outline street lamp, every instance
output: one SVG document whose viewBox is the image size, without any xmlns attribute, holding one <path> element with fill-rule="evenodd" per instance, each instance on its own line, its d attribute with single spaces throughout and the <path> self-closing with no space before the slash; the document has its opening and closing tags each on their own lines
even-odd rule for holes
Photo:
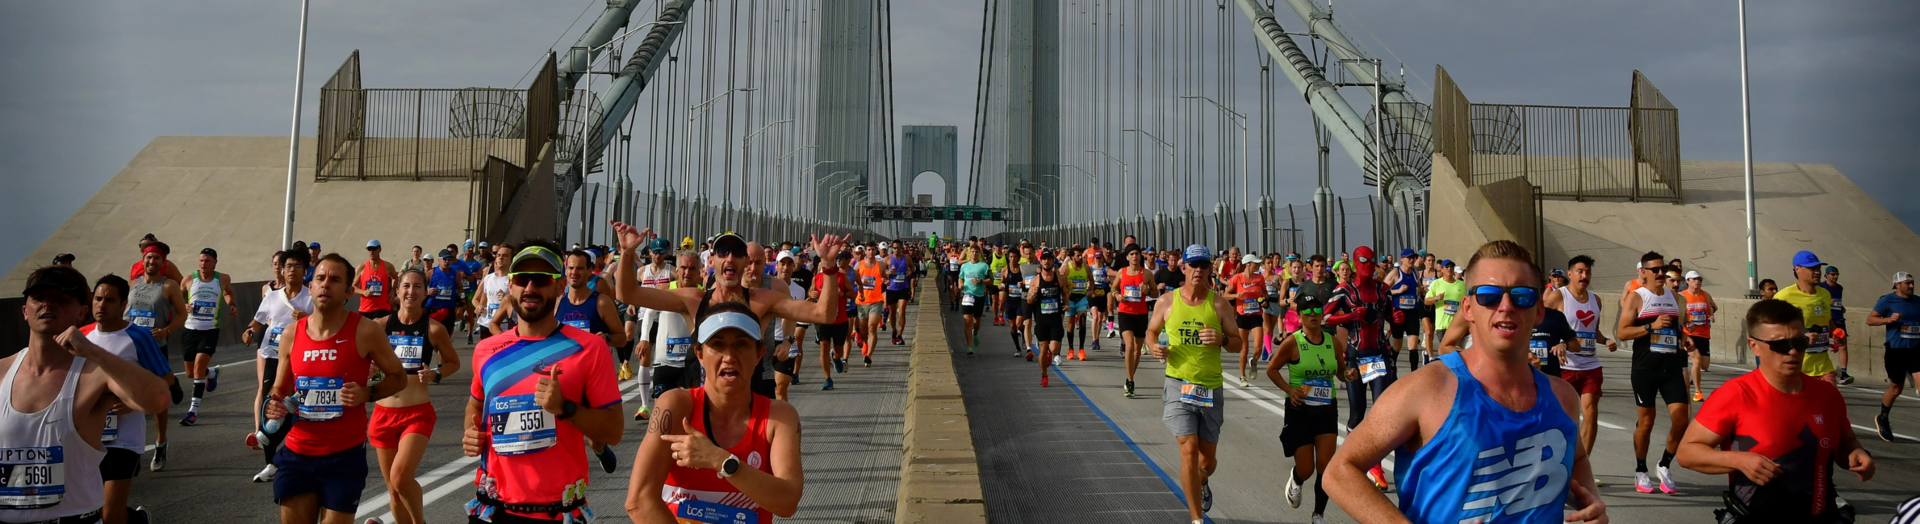
<svg viewBox="0 0 1920 524">
<path fill-rule="evenodd" d="M 1071 168 L 1086 176 L 1089 181 L 1089 186 L 1097 185 L 1097 180 L 1094 174 L 1076 165 L 1067 164 L 1063 164 L 1063 167 Z M 1089 208 L 1095 211 L 1102 217 L 1107 216 L 1107 210 L 1104 208 L 1106 200 L 1104 197 L 1096 196 L 1097 202 L 1095 206 L 1089 206 Z"/>
<path fill-rule="evenodd" d="M 1123 187 L 1131 167 L 1125 162 L 1103 151 L 1091 150 L 1087 150 L 1084 152 L 1098 154 L 1121 166 L 1123 172 L 1121 180 Z M 1134 188 L 1136 209 L 1143 210 L 1140 193 L 1143 186 L 1137 179 Z M 1122 204 L 1124 209 L 1124 190 L 1122 193 Z"/>
<path fill-rule="evenodd" d="M 748 173 L 747 169 L 749 156 L 749 142 L 763 132 L 781 124 L 791 123 L 793 119 L 785 119 L 771 122 L 756 130 L 742 137 L 742 156 L 743 180 Z M 749 188 L 758 184 L 743 184 L 749 187 L 742 187 L 743 200 L 750 200 L 755 202 L 758 207 L 764 208 L 764 190 L 758 191 L 759 201 L 745 195 Z"/>
<path fill-rule="evenodd" d="M 1169 155 L 1170 161 L 1170 165 L 1177 162 L 1177 157 L 1174 144 L 1170 143 L 1151 133 L 1140 129 L 1123 129 L 1121 133 L 1133 132 L 1151 139 L 1158 143 L 1165 152 Z M 1189 175 L 1182 170 L 1182 179 L 1181 184 L 1184 186 L 1188 184 L 1184 177 Z M 1182 204 L 1191 210 L 1191 205 L 1186 202 L 1184 198 Z M 1160 194 L 1160 198 L 1164 199 L 1164 193 Z M 1143 181 L 1141 186 L 1145 187 Z M 1191 193 L 1184 191 L 1181 193 Z"/>
<path fill-rule="evenodd" d="M 1190 95 L 1179 97 L 1183 99 L 1194 99 L 1206 101 L 1222 112 L 1236 118 L 1235 123 L 1242 131 L 1242 196 L 1243 210 L 1249 207 L 1248 197 L 1250 189 L 1248 182 L 1248 127 L 1247 116 L 1231 109 L 1208 97 L 1201 95 Z"/>
</svg>

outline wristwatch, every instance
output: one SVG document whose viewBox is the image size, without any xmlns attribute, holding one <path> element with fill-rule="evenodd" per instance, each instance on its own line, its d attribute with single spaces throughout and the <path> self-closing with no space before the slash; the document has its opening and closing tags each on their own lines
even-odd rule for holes
<svg viewBox="0 0 1920 524">
<path fill-rule="evenodd" d="M 736 456 L 730 455 L 723 463 L 721 467 L 716 472 L 717 478 L 724 479 L 728 478 L 738 472 L 740 466 L 740 462 Z"/>
</svg>

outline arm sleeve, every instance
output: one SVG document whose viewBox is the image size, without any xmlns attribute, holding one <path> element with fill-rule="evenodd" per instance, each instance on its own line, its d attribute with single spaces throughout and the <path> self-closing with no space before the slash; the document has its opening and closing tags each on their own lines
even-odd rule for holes
<svg viewBox="0 0 1920 524">
<path fill-rule="evenodd" d="M 131 325 L 127 328 L 136 349 L 138 363 L 144 368 L 158 376 L 165 376 L 173 374 L 165 354 L 161 352 L 159 345 L 147 328 Z"/>
</svg>

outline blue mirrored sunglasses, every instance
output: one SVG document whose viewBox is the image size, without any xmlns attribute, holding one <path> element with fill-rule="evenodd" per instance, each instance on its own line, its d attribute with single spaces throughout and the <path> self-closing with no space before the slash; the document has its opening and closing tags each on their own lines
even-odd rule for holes
<svg viewBox="0 0 1920 524">
<path fill-rule="evenodd" d="M 1472 287 L 1470 292 L 1480 306 L 1492 308 L 1498 306 L 1502 300 L 1502 295 L 1511 296 L 1514 306 L 1521 308 L 1532 308 L 1539 302 L 1540 292 L 1538 288 L 1522 286 L 1505 287 L 1486 285 Z"/>
</svg>

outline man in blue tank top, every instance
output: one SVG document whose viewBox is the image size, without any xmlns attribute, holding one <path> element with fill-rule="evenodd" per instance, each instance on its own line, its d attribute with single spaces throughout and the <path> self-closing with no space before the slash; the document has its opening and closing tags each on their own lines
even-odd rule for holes
<svg viewBox="0 0 1920 524">
<path fill-rule="evenodd" d="M 1525 248 L 1505 239 L 1483 245 L 1467 266 L 1467 305 L 1460 313 L 1474 339 L 1474 346 L 1439 358 L 1440 365 L 1428 366 L 1403 378 L 1382 396 L 1364 423 L 1353 430 L 1326 468 L 1324 486 L 1335 503 L 1362 523 L 1411 521 L 1416 523 L 1505 522 L 1608 522 L 1604 503 L 1599 499 L 1588 458 L 1577 449 L 1578 394 L 1566 381 L 1542 374 L 1528 365 L 1530 330 L 1542 313 L 1543 274 Z M 1393 450 L 1399 502 L 1397 507 L 1364 476 L 1367 468 L 1386 457 Z M 1570 496 L 1574 512 L 1562 517 Z"/>
</svg>

